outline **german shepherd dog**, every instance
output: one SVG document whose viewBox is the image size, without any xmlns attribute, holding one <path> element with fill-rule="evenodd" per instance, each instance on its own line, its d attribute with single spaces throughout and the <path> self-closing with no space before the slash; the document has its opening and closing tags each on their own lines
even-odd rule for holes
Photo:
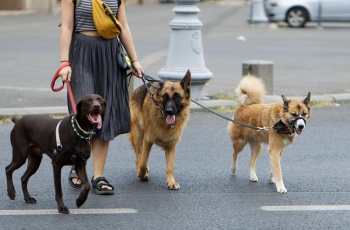
<svg viewBox="0 0 350 230">
<path fill-rule="evenodd" d="M 257 127 L 268 127 L 271 129 L 264 131 L 258 131 L 233 123 L 229 122 L 227 129 L 232 140 L 233 144 L 233 157 L 231 171 L 235 173 L 237 166 L 237 161 L 238 155 L 243 149 L 247 143 L 250 145 L 252 155 L 250 163 L 250 180 L 255 182 L 259 181 L 255 169 L 257 159 L 263 147 L 263 143 L 269 144 L 269 153 L 271 168 L 269 179 L 270 183 L 275 183 L 276 188 L 278 193 L 286 193 L 287 191 L 283 182 L 280 161 L 283 151 L 287 146 L 293 143 L 296 136 L 301 134 L 306 125 L 306 121 L 310 116 L 310 110 L 309 106 L 311 94 L 309 92 L 307 96 L 303 101 L 297 100 L 289 100 L 282 95 L 283 101 L 278 103 L 264 104 L 261 103 L 265 93 L 265 86 L 261 79 L 251 75 L 244 76 L 236 89 L 237 94 L 245 95 L 240 107 L 237 110 L 233 119 L 246 124 Z"/>
<path fill-rule="evenodd" d="M 131 130 L 128 137 L 136 155 L 136 166 L 139 177 L 141 181 L 148 181 L 148 160 L 153 143 L 160 147 L 165 151 L 166 159 L 166 178 L 168 189 L 172 190 L 176 190 L 180 189 L 180 185 L 174 180 L 174 161 L 176 146 L 180 140 L 181 136 L 190 114 L 190 104 L 191 74 L 189 69 L 182 80 L 177 82 L 166 81 L 162 83 L 157 83 L 153 86 L 142 85 L 132 93 L 130 100 L 131 120 Z"/>
</svg>

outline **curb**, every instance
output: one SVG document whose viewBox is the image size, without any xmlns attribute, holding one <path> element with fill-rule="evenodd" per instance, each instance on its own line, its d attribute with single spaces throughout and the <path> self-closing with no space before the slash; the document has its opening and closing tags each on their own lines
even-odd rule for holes
<svg viewBox="0 0 350 230">
<path fill-rule="evenodd" d="M 67 106 L 54 106 L 50 107 L 32 107 L 10 108 L 0 108 L 0 118 L 3 117 L 16 116 L 20 116 L 32 114 L 37 114 L 58 115 L 67 115 L 68 111 Z M 197 101 L 204 106 L 210 108 L 231 107 L 236 107 L 238 104 L 238 102 L 233 100 L 195 100 Z M 204 112 L 204 109 L 194 103 L 191 103 L 190 109 L 193 110 L 203 110 Z"/>
<path fill-rule="evenodd" d="M 19 116 L 32 114 L 63 115 L 69 114 L 66 106 L 53 106 L 51 107 L 33 107 L 11 108 L 0 108 L 0 117 Z M 311 102 L 314 104 L 322 103 L 327 104 L 332 104 L 336 105 L 343 104 L 350 104 L 350 93 L 343 93 L 341 94 L 311 95 Z M 238 106 L 239 102 L 236 100 L 221 100 L 219 99 L 215 100 L 208 99 L 210 100 L 195 100 L 204 106 L 212 109 L 215 108 L 233 108 Z M 275 103 L 281 101 L 281 96 L 275 95 L 269 95 L 271 96 L 266 96 L 263 103 Z M 204 109 L 192 102 L 190 107 L 191 111 L 205 111 Z M 303 100 L 306 96 L 294 96 L 292 97 L 287 97 L 292 99 Z"/>
</svg>

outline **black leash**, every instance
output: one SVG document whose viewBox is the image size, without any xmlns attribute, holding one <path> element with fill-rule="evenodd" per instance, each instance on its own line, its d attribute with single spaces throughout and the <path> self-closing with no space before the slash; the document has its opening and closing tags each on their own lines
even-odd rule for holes
<svg viewBox="0 0 350 230">
<path fill-rule="evenodd" d="M 243 123 L 240 122 L 229 118 L 222 115 L 213 111 L 206 107 L 196 101 L 192 99 L 191 100 L 191 101 L 198 105 L 209 112 L 210 112 L 220 117 L 229 121 L 240 125 L 254 130 L 259 131 L 265 130 L 266 131 L 270 129 L 269 127 L 257 127 L 253 126 Z"/>
<path fill-rule="evenodd" d="M 240 122 L 224 116 L 211 110 L 198 102 L 192 99 L 191 100 L 191 101 L 209 112 L 210 112 L 220 117 L 229 121 L 248 128 L 258 131 L 266 131 L 270 129 L 269 127 L 257 127 L 253 126 L 243 123 Z M 163 82 L 163 81 L 155 79 L 152 77 L 142 72 L 142 80 L 147 90 L 156 106 L 157 107 L 159 108 L 163 116 L 165 116 L 165 115 L 164 111 L 160 108 L 158 104 L 155 100 L 153 95 L 150 91 L 148 86 L 147 83 L 148 81 L 148 84 L 155 88 L 159 88 L 159 87 L 152 84 L 152 82 L 164 83 Z"/>
<path fill-rule="evenodd" d="M 166 114 L 162 108 L 161 110 L 161 108 L 157 102 L 154 98 L 154 96 L 150 90 L 148 84 L 154 88 L 160 88 L 151 83 L 154 82 L 163 83 L 163 81 L 157 80 L 153 78 L 148 75 L 146 75 L 143 71 L 142 74 L 142 80 L 147 90 L 150 95 L 151 98 L 155 105 L 160 111 L 162 115 L 163 120 L 164 119 L 166 118 Z"/>
</svg>

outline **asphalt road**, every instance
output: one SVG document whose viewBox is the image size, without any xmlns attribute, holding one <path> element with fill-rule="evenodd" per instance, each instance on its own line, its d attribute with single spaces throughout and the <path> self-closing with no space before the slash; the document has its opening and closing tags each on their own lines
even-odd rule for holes
<svg viewBox="0 0 350 230">
<path fill-rule="evenodd" d="M 65 167 L 62 178 L 65 203 L 71 209 L 72 215 L 57 215 L 51 163 L 45 156 L 39 171 L 29 181 L 29 190 L 39 203 L 35 205 L 24 204 L 20 186 L 20 178 L 26 166 L 15 172 L 14 179 L 18 197 L 14 202 L 7 198 L 5 174 L 0 174 L 0 229 L 207 229 L 347 229 L 350 224 L 349 204 L 350 206 L 349 157 L 348 153 L 350 105 L 342 105 L 338 107 L 322 108 L 312 108 L 312 115 L 302 136 L 298 137 L 294 145 L 286 149 L 283 156 L 282 167 L 287 194 L 277 194 L 273 185 L 268 184 L 269 162 L 265 149 L 257 164 L 258 183 L 249 182 L 248 162 L 250 154 L 248 148 L 240 155 L 239 166 L 235 176 L 231 175 L 230 169 L 232 145 L 226 131 L 226 121 L 207 113 L 193 112 L 177 149 L 175 177 L 182 187 L 180 191 L 167 191 L 165 180 L 165 154 L 157 147 L 153 148 L 150 158 L 150 181 L 146 183 L 140 182 L 136 176 L 134 154 L 124 134 L 112 142 L 105 175 L 116 187 L 116 195 L 103 197 L 91 193 L 86 203 L 79 209 L 75 209 L 75 202 L 78 192 L 70 188 L 66 180 L 69 168 Z M 246 25 L 249 9 L 247 5 L 198 4 L 201 10 L 198 16 L 204 25 L 202 32 L 206 63 L 215 76 L 206 87 L 210 94 L 222 93 L 231 94 L 241 77 L 241 65 L 243 61 L 259 59 L 274 61 L 274 87 L 276 95 L 299 96 L 311 91 L 312 95 L 318 94 L 349 93 L 350 87 L 347 66 L 349 62 L 349 26 L 330 25 L 322 28 L 312 25 L 302 29 L 292 29 L 270 25 Z M 48 87 L 59 60 L 59 14 L 39 14 L 0 18 L 0 108 L 17 108 L 39 106 L 66 106 L 65 92 L 52 93 Z M 136 47 L 147 73 L 154 77 L 165 64 L 170 34 L 169 22 L 174 18 L 171 4 L 150 4 L 142 6 L 132 5 L 127 7 L 129 23 L 133 31 Z M 4 170 L 11 158 L 9 135 L 13 124 L 0 122 L 0 168 Z M 301 209 L 321 209 L 318 211 L 277 211 L 274 206 Z M 236 40 L 237 36 L 245 36 L 246 42 Z M 88 173 L 92 174 L 92 164 L 88 161 Z M 26 209 L 32 214 L 37 211 L 36 215 L 25 214 Z M 109 214 L 100 214 L 106 209 Z M 334 210 L 323 211 L 329 207 Z M 9 216 L 9 210 L 15 211 Z"/>
<path fill-rule="evenodd" d="M 150 182 L 140 182 L 136 176 L 133 152 L 124 134 L 111 143 L 105 175 L 116 187 L 116 194 L 112 196 L 98 196 L 91 192 L 87 202 L 79 209 L 74 208 L 78 192 L 70 188 L 66 180 L 69 167 L 65 167 L 62 177 L 65 203 L 75 215 L 56 215 L 52 170 L 49 158 L 45 156 L 41 166 L 29 182 L 29 190 L 39 203 L 35 205 L 25 204 L 20 186 L 20 178 L 25 166 L 14 173 L 14 180 L 18 198 L 13 202 L 6 195 L 5 173 L 0 174 L 0 217 L 1 229 L 218 229 L 347 229 L 350 224 L 350 192 L 349 167 L 350 157 L 348 149 L 350 122 L 350 105 L 342 105 L 337 107 L 319 108 L 311 108 L 311 117 L 302 135 L 298 136 L 294 144 L 285 150 L 282 160 L 282 167 L 285 185 L 288 190 L 288 194 L 278 194 L 273 185 L 268 184 L 269 164 L 268 156 L 264 148 L 257 164 L 258 183 L 249 182 L 248 164 L 250 156 L 249 147 L 240 154 L 236 175 L 232 176 L 230 170 L 232 145 L 226 131 L 227 121 L 208 113 L 193 111 L 178 148 L 175 160 L 175 178 L 181 185 L 180 191 L 169 191 L 166 186 L 165 177 L 165 163 L 164 154 L 158 147 L 154 147 L 150 156 Z M 0 168 L 4 168 L 10 162 L 11 154 L 9 135 L 12 123 L 1 123 L 0 128 Z M 275 207 L 285 206 L 298 209 L 293 211 L 277 211 Z M 38 210 L 39 214 L 34 215 L 22 214 L 26 210 Z M 92 175 L 91 160 L 88 160 L 88 175 Z M 4 210 L 14 210 L 13 215 L 4 215 Z M 97 214 L 107 208 L 110 214 Z M 113 211 L 120 212 L 124 210 L 124 214 L 110 213 Z M 223 113 L 229 117 L 233 113 Z M 322 209 L 314 212 L 315 207 Z"/>
</svg>

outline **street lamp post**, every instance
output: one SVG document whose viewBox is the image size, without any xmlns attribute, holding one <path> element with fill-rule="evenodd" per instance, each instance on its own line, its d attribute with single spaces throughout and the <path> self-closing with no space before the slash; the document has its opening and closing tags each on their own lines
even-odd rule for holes
<svg viewBox="0 0 350 230">
<path fill-rule="evenodd" d="M 158 72 L 158 76 L 163 80 L 179 81 L 183 78 L 188 68 L 191 72 L 192 78 L 191 97 L 197 99 L 206 99 L 205 84 L 211 79 L 213 75 L 211 71 L 205 67 L 201 34 L 201 29 L 203 26 L 202 22 L 196 16 L 201 10 L 194 4 L 200 0 L 174 0 L 177 4 L 173 10 L 175 13 L 175 17 L 169 24 L 172 30 L 166 65 Z"/>
</svg>

